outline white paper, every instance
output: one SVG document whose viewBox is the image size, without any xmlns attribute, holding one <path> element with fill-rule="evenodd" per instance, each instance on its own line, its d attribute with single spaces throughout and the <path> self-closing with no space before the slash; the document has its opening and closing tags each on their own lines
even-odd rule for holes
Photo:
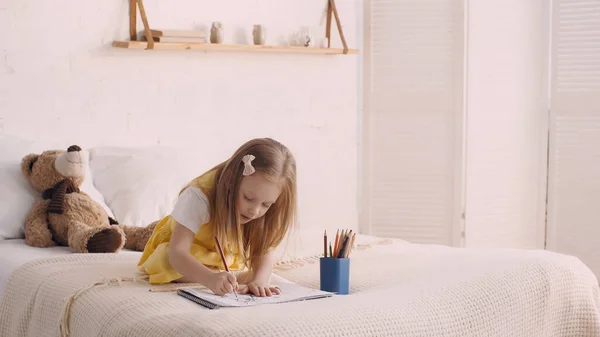
<svg viewBox="0 0 600 337">
<path fill-rule="evenodd" d="M 217 295 L 206 289 L 185 289 L 184 291 L 200 298 L 204 299 L 221 307 L 244 307 L 265 304 L 270 304 L 306 300 L 333 296 L 333 293 L 322 291 L 293 284 L 282 284 L 278 286 L 281 291 L 280 295 L 273 294 L 272 296 L 258 297 L 251 294 L 238 294 L 236 299 L 235 294 L 227 294 L 223 296 Z"/>
</svg>

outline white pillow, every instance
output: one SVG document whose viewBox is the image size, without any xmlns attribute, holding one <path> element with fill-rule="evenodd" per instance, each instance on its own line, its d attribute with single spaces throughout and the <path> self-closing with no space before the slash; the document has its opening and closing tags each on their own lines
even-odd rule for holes
<svg viewBox="0 0 600 337">
<path fill-rule="evenodd" d="M 0 136 L 0 143 L 0 235 L 0 239 L 24 239 L 24 225 L 26 216 L 36 201 L 41 199 L 41 192 L 36 191 L 21 173 L 20 166 L 21 159 L 29 153 L 41 154 L 44 150 L 67 148 L 67 145 L 48 142 L 27 140 L 11 136 Z M 114 218 L 114 214 L 106 204 L 102 195 L 94 186 L 91 170 L 88 165 L 85 181 L 80 188 L 102 206 L 107 211 L 108 215 Z"/>
<path fill-rule="evenodd" d="M 193 157 L 185 150 L 162 147 L 133 148 L 121 147 L 97 147 L 90 150 L 90 165 L 94 178 L 94 184 L 103 195 L 108 205 L 113 211 L 116 219 L 119 223 L 136 226 L 146 226 L 170 213 L 183 186 L 191 180 L 214 166 L 214 162 Z"/>
<path fill-rule="evenodd" d="M 41 196 L 21 174 L 20 164 L 12 162 L 4 162 L 0 164 L 0 198 L 2 201 L 0 204 L 0 239 L 15 239 L 24 238 L 24 223 L 27 214 L 37 200 L 41 199 Z"/>
</svg>

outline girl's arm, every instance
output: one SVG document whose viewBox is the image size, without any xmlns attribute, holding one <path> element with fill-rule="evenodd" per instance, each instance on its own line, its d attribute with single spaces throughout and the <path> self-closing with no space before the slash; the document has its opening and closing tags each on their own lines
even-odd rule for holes
<svg viewBox="0 0 600 337">
<path fill-rule="evenodd" d="M 177 223 L 172 233 L 169 248 L 169 261 L 175 270 L 184 276 L 179 280 L 182 282 L 199 283 L 205 285 L 215 293 L 219 295 L 230 293 L 237 288 L 237 281 L 233 274 L 225 272 L 218 273 L 213 271 L 195 259 L 190 250 L 195 236 L 192 231 L 181 224 Z"/>
<path fill-rule="evenodd" d="M 253 263 L 253 266 L 248 277 L 250 280 L 246 286 L 241 290 L 240 294 L 252 293 L 256 296 L 270 296 L 273 294 L 280 294 L 279 288 L 270 286 L 269 283 L 275 260 L 275 256 L 272 250 Z"/>
<path fill-rule="evenodd" d="M 171 213 L 171 217 L 177 222 L 171 235 L 168 255 L 171 266 L 179 273 L 184 276 L 176 281 L 183 282 L 199 283 L 205 285 L 215 293 L 221 295 L 232 292 L 237 286 L 236 277 L 232 274 L 224 272 L 221 273 L 213 271 L 195 259 L 195 258 L 190 252 L 196 234 L 200 229 L 201 226 L 209 221 L 209 203 L 207 197 L 201 189 L 194 187 L 187 187 L 180 195 Z"/>
<path fill-rule="evenodd" d="M 208 268 L 196 260 L 190 252 L 191 247 L 195 236 L 193 232 L 179 223 L 177 223 L 172 233 L 169 248 L 169 261 L 175 270 L 181 274 L 186 280 L 203 284 L 206 284 L 213 271 Z"/>
<path fill-rule="evenodd" d="M 270 252 L 261 257 L 255 264 L 252 269 L 252 280 L 257 283 L 267 286 L 271 277 L 273 266 L 275 259 L 273 251 Z"/>
</svg>

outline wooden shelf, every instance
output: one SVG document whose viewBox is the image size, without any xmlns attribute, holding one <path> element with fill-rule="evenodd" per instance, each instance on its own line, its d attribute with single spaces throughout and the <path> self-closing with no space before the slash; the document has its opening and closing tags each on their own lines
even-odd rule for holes
<svg viewBox="0 0 600 337">
<path fill-rule="evenodd" d="M 129 29 L 130 37 L 129 41 L 114 41 L 112 46 L 117 48 L 150 50 L 154 49 L 171 50 L 192 50 L 215 51 L 259 52 L 292 53 L 319 54 L 358 54 L 358 50 L 348 48 L 344 35 L 340 19 L 336 7 L 335 0 L 328 0 L 327 11 L 326 36 L 328 44 L 326 48 L 320 48 L 293 46 L 288 47 L 278 46 L 236 45 L 201 43 L 173 43 L 155 42 L 150 27 L 144 6 L 143 0 L 129 0 Z M 331 48 L 331 25 L 334 18 L 335 20 L 343 46 L 343 48 Z M 138 9 L 142 20 L 144 28 L 145 41 L 138 41 L 137 32 L 137 15 Z"/>
<path fill-rule="evenodd" d="M 343 48 L 322 48 L 310 47 L 288 46 L 277 46 L 230 44 L 193 43 L 176 43 L 154 42 L 153 49 L 160 50 L 188 50 L 211 51 L 236 52 L 259 52 L 282 53 L 320 54 L 344 54 Z M 131 49 L 148 49 L 148 43 L 145 41 L 113 41 L 113 47 Z M 358 50 L 349 48 L 347 54 L 358 54 Z"/>
</svg>

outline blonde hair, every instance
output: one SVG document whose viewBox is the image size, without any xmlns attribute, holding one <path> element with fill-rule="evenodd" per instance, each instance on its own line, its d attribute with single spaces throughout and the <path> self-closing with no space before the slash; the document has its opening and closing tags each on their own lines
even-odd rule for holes
<svg viewBox="0 0 600 337">
<path fill-rule="evenodd" d="M 229 159 L 213 168 L 216 172 L 214 188 L 211 189 L 211 216 L 214 226 L 214 234 L 222 243 L 228 242 L 250 269 L 252 262 L 280 244 L 289 229 L 295 224 L 297 207 L 296 164 L 292 153 L 282 144 L 270 138 L 257 138 L 249 141 L 242 145 Z M 240 218 L 236 203 L 245 165 L 242 160 L 245 155 L 253 155 L 252 167 L 266 178 L 278 183 L 281 189 L 281 194 L 262 217 L 252 220 L 241 227 Z"/>
</svg>

